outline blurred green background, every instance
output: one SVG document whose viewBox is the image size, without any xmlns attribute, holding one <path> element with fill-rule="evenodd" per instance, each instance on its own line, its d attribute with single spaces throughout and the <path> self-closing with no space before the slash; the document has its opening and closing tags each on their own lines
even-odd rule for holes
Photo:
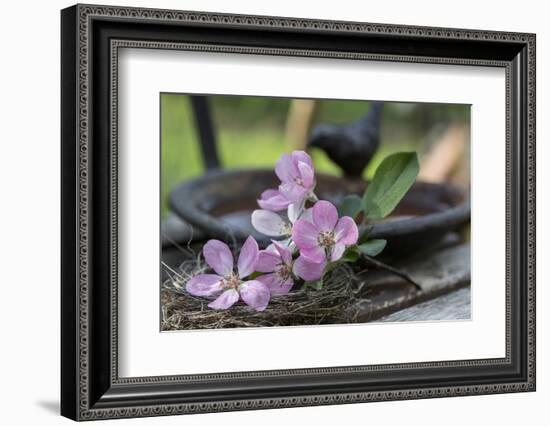
<svg viewBox="0 0 550 426">
<path fill-rule="evenodd" d="M 226 96 L 209 96 L 209 103 L 216 132 L 219 156 L 223 167 L 229 169 L 245 167 L 272 167 L 283 152 L 291 151 L 293 147 L 286 138 L 285 130 L 292 99 L 281 98 Z M 366 177 L 370 176 L 384 157 L 393 152 L 405 150 L 417 150 L 420 158 L 436 133 L 451 122 L 469 123 L 469 105 L 405 103 L 386 103 L 382 116 L 380 148 L 365 172 Z M 161 211 L 163 216 L 168 212 L 167 197 L 174 186 L 204 172 L 199 146 L 199 141 L 188 95 L 163 93 L 161 97 L 161 192 L 162 200 Z M 370 102 L 363 101 L 318 100 L 312 121 L 313 127 L 317 122 L 338 124 L 350 122 L 366 114 L 370 107 Z M 310 152 L 317 171 L 340 175 L 339 169 L 319 150 L 315 149 Z"/>
</svg>

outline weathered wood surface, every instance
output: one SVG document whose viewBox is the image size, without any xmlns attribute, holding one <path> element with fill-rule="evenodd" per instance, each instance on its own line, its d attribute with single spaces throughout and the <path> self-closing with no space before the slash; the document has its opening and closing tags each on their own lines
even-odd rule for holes
<svg viewBox="0 0 550 426">
<path fill-rule="evenodd" d="M 417 291 L 402 279 L 383 271 L 372 271 L 365 274 L 363 299 L 350 309 L 357 310 L 356 317 L 356 322 L 367 322 L 376 320 L 392 313 L 451 292 L 462 287 L 467 287 L 470 283 L 470 244 L 462 244 L 441 249 L 429 254 L 421 253 L 405 262 L 393 264 L 409 274 L 422 287 L 422 291 Z M 454 318 L 451 310 L 447 310 L 449 314 L 443 319 L 463 319 L 465 312 L 460 312 L 460 318 Z M 447 303 L 452 303 L 454 299 L 447 299 Z M 441 305 L 442 310 L 447 308 Z M 421 311 L 416 311 L 419 315 Z"/>
<path fill-rule="evenodd" d="M 383 322 L 427 321 L 463 320 L 467 320 L 471 319 L 471 292 L 470 287 L 464 287 L 445 295 L 412 306 L 380 318 L 376 321 Z"/>
</svg>

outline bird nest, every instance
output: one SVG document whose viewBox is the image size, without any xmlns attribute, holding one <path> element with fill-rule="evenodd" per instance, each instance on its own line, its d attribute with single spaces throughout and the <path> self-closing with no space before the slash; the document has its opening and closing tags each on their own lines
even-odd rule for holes
<svg viewBox="0 0 550 426">
<path fill-rule="evenodd" d="M 323 289 L 307 288 L 298 284 L 289 294 L 282 296 L 272 296 L 269 305 L 264 311 L 258 312 L 241 302 L 226 310 L 213 310 L 207 306 L 209 299 L 193 296 L 185 291 L 185 284 L 192 276 L 205 272 L 205 266 L 198 257 L 182 264 L 178 271 L 168 268 L 170 277 L 162 284 L 161 295 L 162 311 L 161 326 L 163 331 L 230 328 L 242 327 L 291 326 L 348 323 L 354 322 L 358 311 L 351 308 L 358 301 L 362 285 L 357 272 L 348 264 L 342 264 L 325 275 Z"/>
</svg>

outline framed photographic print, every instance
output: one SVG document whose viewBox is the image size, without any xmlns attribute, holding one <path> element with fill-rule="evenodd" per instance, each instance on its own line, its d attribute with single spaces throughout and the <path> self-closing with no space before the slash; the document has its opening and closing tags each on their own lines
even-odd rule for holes
<svg viewBox="0 0 550 426">
<path fill-rule="evenodd" d="M 85 5 L 78 5 L 62 10 L 62 361 L 61 414 L 75 420 L 132 417 L 528 391 L 535 391 L 535 35 L 528 34 Z"/>
</svg>

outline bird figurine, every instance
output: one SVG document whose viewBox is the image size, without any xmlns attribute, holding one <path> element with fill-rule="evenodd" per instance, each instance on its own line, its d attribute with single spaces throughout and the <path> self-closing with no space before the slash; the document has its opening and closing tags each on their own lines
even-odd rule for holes
<svg viewBox="0 0 550 426">
<path fill-rule="evenodd" d="M 320 124 L 315 127 L 312 131 L 308 143 L 308 147 L 316 147 L 322 149 L 327 155 L 343 172 L 345 177 L 357 179 L 361 177 L 363 172 L 375 153 L 380 143 L 380 131 L 381 115 L 383 107 L 383 102 L 374 102 L 368 113 L 363 117 L 353 122 L 344 125 Z"/>
</svg>

